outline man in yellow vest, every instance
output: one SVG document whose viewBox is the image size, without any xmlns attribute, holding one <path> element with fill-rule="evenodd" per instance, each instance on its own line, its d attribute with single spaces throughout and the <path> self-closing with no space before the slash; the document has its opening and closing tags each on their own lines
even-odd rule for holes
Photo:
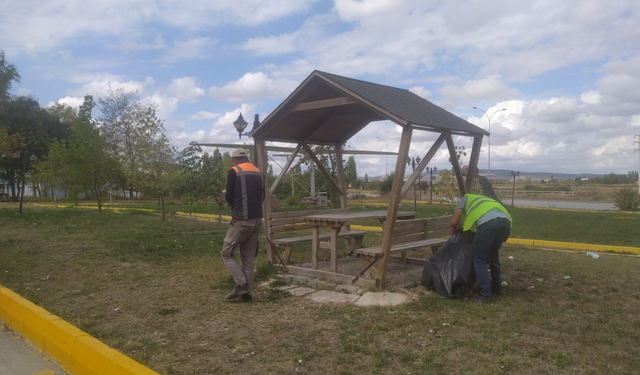
<svg viewBox="0 0 640 375">
<path fill-rule="evenodd" d="M 221 255 L 226 266 L 236 283 L 235 289 L 224 298 L 228 300 L 234 300 L 239 298 L 243 301 L 251 301 L 254 277 L 254 259 L 257 255 L 259 235 L 262 227 L 262 204 L 265 194 L 263 176 L 258 168 L 251 164 L 244 149 L 234 149 L 232 153 L 233 166 L 228 172 L 225 199 L 232 209 L 232 219 L 225 237 Z M 239 247 L 242 267 L 238 262 L 234 253 Z"/>
<path fill-rule="evenodd" d="M 479 297 L 470 299 L 475 302 L 492 302 L 492 295 L 502 295 L 502 282 L 499 255 L 499 251 L 503 243 L 509 238 L 512 221 L 511 217 L 507 211 L 501 204 L 490 198 L 481 195 L 467 194 L 460 199 L 449 223 L 453 229 L 461 228 L 465 231 L 471 230 L 475 232 L 472 248 L 473 249 L 475 274 L 479 285 Z M 491 278 L 486 268 L 489 263 Z"/>
</svg>

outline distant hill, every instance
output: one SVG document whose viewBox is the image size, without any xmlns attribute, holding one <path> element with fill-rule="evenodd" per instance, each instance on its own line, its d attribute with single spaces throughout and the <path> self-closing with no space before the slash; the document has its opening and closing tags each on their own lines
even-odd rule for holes
<svg viewBox="0 0 640 375">
<path fill-rule="evenodd" d="M 573 179 L 577 177 L 582 178 L 592 178 L 601 177 L 605 174 L 581 173 L 568 173 L 546 172 L 530 172 L 520 171 L 520 178 L 524 177 L 528 178 L 537 179 L 547 179 L 552 176 L 558 179 Z M 491 169 L 491 179 L 512 179 L 511 170 L 497 169 L 497 170 Z M 482 174 L 486 176 L 487 170 L 480 170 L 480 174 Z"/>
</svg>

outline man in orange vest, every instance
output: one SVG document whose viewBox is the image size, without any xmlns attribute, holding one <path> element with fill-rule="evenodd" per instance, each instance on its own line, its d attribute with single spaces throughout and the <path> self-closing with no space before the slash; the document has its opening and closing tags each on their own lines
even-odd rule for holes
<svg viewBox="0 0 640 375">
<path fill-rule="evenodd" d="M 224 244 L 221 252 L 223 261 L 236 283 L 235 289 L 224 298 L 228 300 L 234 300 L 239 298 L 243 301 L 251 301 L 254 277 L 254 259 L 257 255 L 259 247 L 259 236 L 262 226 L 262 204 L 265 196 L 263 176 L 259 169 L 249 162 L 246 150 L 238 148 L 233 150 L 232 154 L 233 166 L 228 172 L 225 199 L 232 209 L 232 220 L 224 240 Z M 235 255 L 236 248 L 240 249 L 241 267 Z"/>
<path fill-rule="evenodd" d="M 450 224 L 453 229 L 461 228 L 465 231 L 475 231 L 472 247 L 474 259 L 474 267 L 476 279 L 479 285 L 479 297 L 470 299 L 475 302 L 492 303 L 492 294 L 502 295 L 502 284 L 499 251 L 503 243 L 509 238 L 512 220 L 510 215 L 504 207 L 496 201 L 485 196 L 470 194 L 465 194 L 460 200 L 450 220 Z M 491 273 L 491 279 L 486 266 L 488 262 Z"/>
</svg>

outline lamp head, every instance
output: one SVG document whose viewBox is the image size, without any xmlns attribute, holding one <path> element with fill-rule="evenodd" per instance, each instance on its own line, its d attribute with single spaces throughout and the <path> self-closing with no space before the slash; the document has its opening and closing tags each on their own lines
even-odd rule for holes
<svg viewBox="0 0 640 375">
<path fill-rule="evenodd" d="M 234 127 L 235 127 L 239 134 L 239 136 L 240 138 L 243 132 L 246 128 L 248 124 L 243 118 L 241 112 L 237 120 L 233 122 Z"/>
</svg>

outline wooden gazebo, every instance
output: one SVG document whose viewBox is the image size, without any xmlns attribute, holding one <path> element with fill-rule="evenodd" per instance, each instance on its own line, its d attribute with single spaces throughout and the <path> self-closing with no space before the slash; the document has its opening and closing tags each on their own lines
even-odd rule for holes
<svg viewBox="0 0 640 375">
<path fill-rule="evenodd" d="M 470 189 L 477 174 L 477 166 L 483 137 L 489 133 L 407 90 L 340 76 L 315 70 L 261 123 L 248 134 L 255 141 L 256 159 L 260 170 L 267 171 L 267 157 L 266 142 L 281 142 L 295 145 L 293 154 L 272 186 L 265 189 L 272 195 L 296 156 L 303 148 L 339 195 L 341 208 L 347 208 L 347 191 L 342 163 L 337 162 L 337 180 L 333 179 L 314 153 L 311 146 L 316 145 L 328 146 L 334 150 L 338 162 L 342 160 L 342 146 L 373 121 L 388 120 L 402 127 L 402 131 L 385 228 L 382 237 L 383 256 L 378 267 L 380 286 L 384 284 L 390 257 L 391 237 L 401 200 L 442 145 L 446 142 L 461 193 L 465 194 Z M 408 179 L 403 181 L 413 130 L 434 132 L 440 135 Z M 466 183 L 456 156 L 453 135 L 472 137 L 473 141 Z M 264 199 L 265 221 L 271 213 L 271 199 Z M 267 243 L 269 259 L 275 263 L 274 249 Z"/>
</svg>

